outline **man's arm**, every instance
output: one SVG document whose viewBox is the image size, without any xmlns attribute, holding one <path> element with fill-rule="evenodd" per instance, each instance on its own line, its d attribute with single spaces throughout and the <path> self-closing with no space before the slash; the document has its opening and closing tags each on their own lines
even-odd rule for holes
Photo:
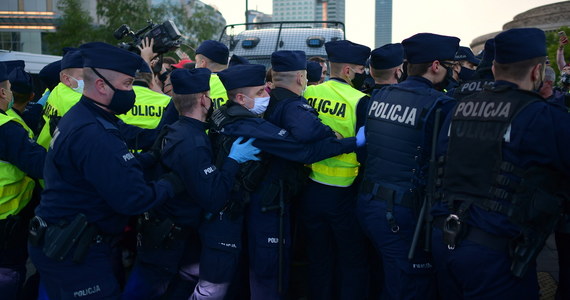
<svg viewBox="0 0 570 300">
<path fill-rule="evenodd" d="M 28 133 L 26 131 L 20 124 L 10 121 L 0 127 L 0 139 L 2 141 L 0 148 L 0 159 L 7 161 L 15 166 L 32 178 L 39 179 L 43 178 L 43 171 L 46 154 L 46 149 L 39 145 L 28 137 Z"/>
</svg>

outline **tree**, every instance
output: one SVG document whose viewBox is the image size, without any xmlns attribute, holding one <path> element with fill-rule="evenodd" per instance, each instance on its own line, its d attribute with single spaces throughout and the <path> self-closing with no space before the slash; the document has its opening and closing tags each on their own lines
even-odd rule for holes
<svg viewBox="0 0 570 300">
<path fill-rule="evenodd" d="M 47 34 L 45 38 L 49 54 L 58 55 L 62 55 L 62 49 L 65 47 L 77 47 L 83 43 L 91 41 L 95 38 L 95 34 L 93 25 L 93 21 L 88 12 L 82 9 L 80 0 L 60 0 L 58 4 L 58 8 L 62 13 L 61 17 L 56 20 L 56 32 Z"/>
<path fill-rule="evenodd" d="M 113 37 L 113 32 L 123 24 L 126 24 L 135 32 L 143 28 L 147 25 L 147 21 L 151 18 L 151 8 L 148 4 L 148 1 L 132 0 L 99 0 L 97 3 L 97 15 L 101 24 L 104 24 L 97 28 L 98 34 L 98 40 L 112 44 L 116 44 L 118 40 Z"/>
</svg>

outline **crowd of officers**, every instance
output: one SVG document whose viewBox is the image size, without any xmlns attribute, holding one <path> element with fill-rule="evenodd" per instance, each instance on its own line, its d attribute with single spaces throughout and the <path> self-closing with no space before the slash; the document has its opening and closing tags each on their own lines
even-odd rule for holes
<svg viewBox="0 0 570 300">
<path fill-rule="evenodd" d="M 303 51 L 274 51 L 270 70 L 229 53 L 228 47 L 216 41 L 204 41 L 196 50 L 195 61 L 158 60 L 148 39 L 139 46 L 140 55 L 104 43 L 93 42 L 66 49 L 62 60 L 47 65 L 38 75 L 48 90 L 34 103 L 33 82 L 22 61 L 0 62 L 0 133 L 4 141 L 0 147 L 0 298 L 9 299 L 285 299 L 293 295 L 295 277 L 292 273 L 293 254 L 308 262 L 306 277 L 308 299 L 539 299 L 536 258 L 549 236 L 555 231 L 560 263 L 559 299 L 570 299 L 568 201 L 570 118 L 565 102 L 569 84 L 555 89 L 555 75 L 547 60 L 545 34 L 538 28 L 510 29 L 487 41 L 483 53 L 478 58 L 455 37 L 424 33 L 374 49 L 342 39 L 325 43 L 328 62 L 318 56 L 308 60 Z M 38 273 L 26 276 L 28 256 Z M 560 49 L 569 41 L 563 36 Z M 570 66 L 559 69 L 570 74 Z"/>
</svg>

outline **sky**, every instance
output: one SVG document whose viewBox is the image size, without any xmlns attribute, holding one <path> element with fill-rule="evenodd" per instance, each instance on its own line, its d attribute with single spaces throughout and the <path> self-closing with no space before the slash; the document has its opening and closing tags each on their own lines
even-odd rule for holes
<svg viewBox="0 0 570 300">
<path fill-rule="evenodd" d="M 532 8 L 562 1 L 558 0 L 393 0 L 393 11 L 392 42 L 400 42 L 404 39 L 420 32 L 427 32 L 460 37 L 462 46 L 467 46 L 478 36 L 502 30 L 503 25 L 512 20 L 514 16 Z M 347 39 L 374 48 L 374 0 L 345 0 L 345 23 Z M 216 6 L 226 19 L 227 24 L 245 23 L 245 0 L 202 0 L 203 2 Z M 272 0 L 248 0 L 249 9 L 256 9 L 265 13 L 272 13 Z"/>
</svg>

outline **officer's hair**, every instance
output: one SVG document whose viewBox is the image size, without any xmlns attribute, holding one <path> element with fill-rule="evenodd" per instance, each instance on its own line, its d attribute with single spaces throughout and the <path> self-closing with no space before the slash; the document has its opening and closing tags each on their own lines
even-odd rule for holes
<svg viewBox="0 0 570 300">
<path fill-rule="evenodd" d="M 223 70 L 227 68 L 227 65 L 225 64 L 221 64 L 214 61 L 202 54 L 202 55 L 208 64 L 208 69 L 212 70 L 214 72 Z"/>
<path fill-rule="evenodd" d="M 240 94 L 245 94 L 245 92 L 246 88 L 238 88 L 231 90 L 227 91 L 228 98 L 233 101 L 234 101 L 237 95 L 237 94 L 242 93 Z"/>
<path fill-rule="evenodd" d="M 85 85 L 86 89 L 87 88 L 94 84 L 96 80 L 100 78 L 97 74 L 96 74 L 89 68 L 84 68 L 83 74 L 83 78 Z M 112 82 L 118 75 L 119 77 L 119 73 L 114 71 L 103 69 L 97 69 L 98 72 L 103 76 L 110 82 Z"/>
<path fill-rule="evenodd" d="M 319 56 L 314 56 L 308 59 L 308 61 L 311 61 L 321 63 L 326 63 L 326 60 L 323 58 Z"/>
<path fill-rule="evenodd" d="M 331 76 L 338 76 L 342 71 L 345 65 L 349 65 L 352 69 L 354 69 L 359 65 L 348 63 L 340 63 L 330 62 L 330 70 Z"/>
<path fill-rule="evenodd" d="M 15 103 L 25 103 L 29 101 L 30 101 L 30 97 L 33 92 L 25 93 L 21 93 L 13 91 L 12 91 Z"/>
<path fill-rule="evenodd" d="M 6 81 L 1 81 L 0 84 L 0 88 L 8 89 L 8 84 L 9 80 L 4 80 Z"/>
<path fill-rule="evenodd" d="M 292 82 L 296 80 L 297 73 L 300 71 L 294 71 L 278 72 L 272 71 L 272 82 L 275 84 L 289 84 L 294 83 Z"/>
<path fill-rule="evenodd" d="M 413 64 L 409 63 L 407 67 L 407 72 L 408 76 L 421 76 L 425 75 L 432 64 L 434 62 L 427 62 L 429 63 L 425 63 Z"/>
<path fill-rule="evenodd" d="M 378 69 L 370 68 L 370 71 L 371 75 L 375 80 L 380 81 L 386 81 L 391 80 L 394 74 L 394 68 L 388 69 Z"/>
<path fill-rule="evenodd" d="M 542 65 L 542 69 L 544 69 L 546 57 L 538 57 L 530 59 L 521 61 L 513 63 L 504 64 L 493 61 L 493 64 L 495 72 L 495 77 L 507 77 L 514 80 L 524 80 L 528 73 L 535 65 L 540 64 Z"/>
<path fill-rule="evenodd" d="M 153 79 L 153 77 L 152 73 L 142 72 L 136 72 L 135 81 L 140 81 L 144 82 L 148 85 L 150 85 Z"/>
<path fill-rule="evenodd" d="M 179 94 L 173 93 L 172 100 L 176 108 L 180 115 L 191 112 L 197 104 L 198 102 L 199 97 L 205 93 L 183 94 Z"/>
</svg>

